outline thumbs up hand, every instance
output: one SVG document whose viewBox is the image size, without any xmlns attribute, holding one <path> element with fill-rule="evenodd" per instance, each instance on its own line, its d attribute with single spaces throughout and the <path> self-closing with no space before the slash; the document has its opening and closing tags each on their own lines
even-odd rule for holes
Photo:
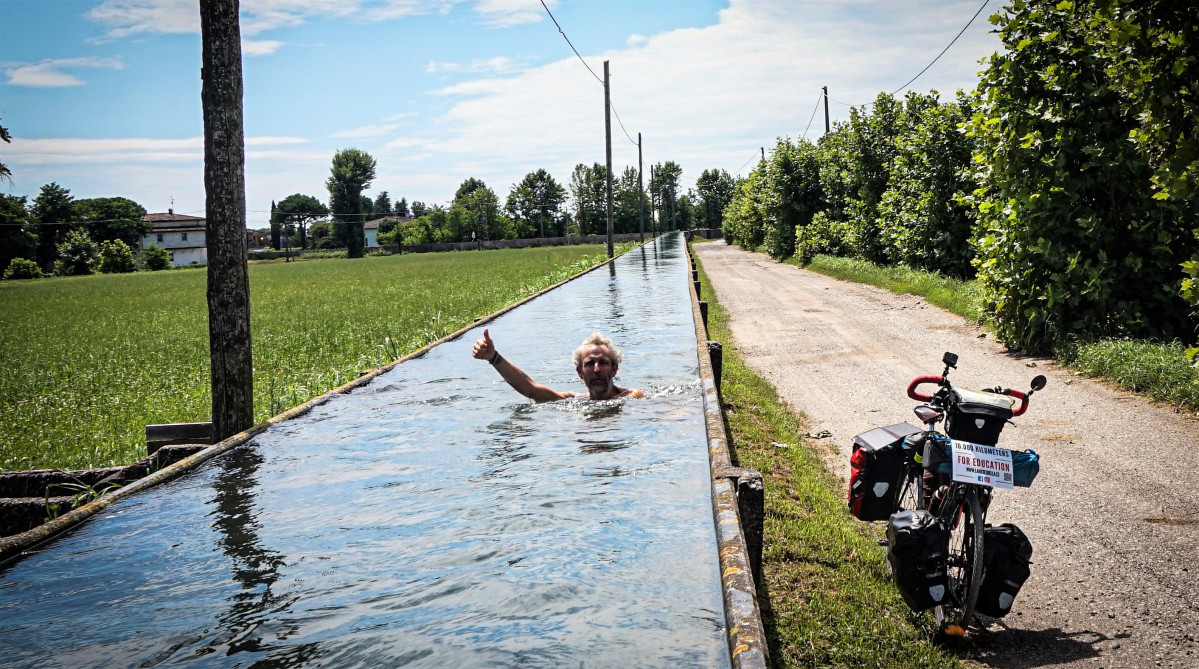
<svg viewBox="0 0 1199 669">
<path fill-rule="evenodd" d="M 492 361 L 497 354 L 494 343 L 490 337 L 487 329 L 483 330 L 483 338 L 476 341 L 473 347 L 473 357 L 477 359 Z"/>
</svg>

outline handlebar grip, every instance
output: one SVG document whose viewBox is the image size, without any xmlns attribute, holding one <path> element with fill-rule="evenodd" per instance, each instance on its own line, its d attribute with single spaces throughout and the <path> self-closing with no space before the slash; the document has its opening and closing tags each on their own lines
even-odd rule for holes
<svg viewBox="0 0 1199 669">
<path fill-rule="evenodd" d="M 932 400 L 932 396 L 922 394 L 915 391 L 917 387 L 925 383 L 934 383 L 939 385 L 942 381 L 942 377 L 938 376 L 921 376 L 915 378 L 909 385 L 907 391 L 907 395 L 914 400 L 927 402 Z"/>
<path fill-rule="evenodd" d="M 1026 394 L 1021 391 L 1013 389 L 1005 389 L 1004 394 L 1008 395 L 1020 400 L 1021 403 L 1019 408 L 1013 411 L 1013 416 L 1020 416 L 1028 409 L 1028 399 Z"/>
</svg>

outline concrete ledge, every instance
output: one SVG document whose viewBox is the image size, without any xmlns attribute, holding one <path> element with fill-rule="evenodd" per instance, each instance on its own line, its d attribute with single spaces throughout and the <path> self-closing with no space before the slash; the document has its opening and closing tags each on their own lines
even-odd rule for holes
<svg viewBox="0 0 1199 669">
<path fill-rule="evenodd" d="M 0 538 L 0 569 L 23 556 L 36 546 L 49 540 L 98 514 L 113 504 L 146 489 L 191 471 L 213 458 L 248 442 L 254 437 L 277 423 L 300 417 L 336 396 L 350 393 L 368 384 L 376 377 L 409 360 L 422 357 L 434 347 L 459 338 L 479 325 L 487 323 L 512 310 L 544 294 L 610 263 L 612 260 L 605 260 L 556 284 L 503 308 L 388 364 L 365 373 L 354 380 L 268 419 L 261 423 L 158 470 L 115 491 L 46 523 L 16 535 Z"/>
<path fill-rule="evenodd" d="M 755 669 L 769 666 L 768 648 L 760 612 L 749 549 L 742 526 L 737 493 L 737 480 L 748 471 L 734 467 L 728 448 L 728 441 L 720 399 L 711 362 L 706 325 L 701 314 L 696 283 L 690 281 L 693 314 L 698 343 L 696 352 L 699 363 L 712 481 L 712 502 L 719 556 L 730 655 L 734 669 Z"/>
</svg>

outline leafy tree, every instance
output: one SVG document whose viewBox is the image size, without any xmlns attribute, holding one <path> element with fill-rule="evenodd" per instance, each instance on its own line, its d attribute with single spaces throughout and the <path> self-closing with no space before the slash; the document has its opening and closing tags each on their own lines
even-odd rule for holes
<svg viewBox="0 0 1199 669">
<path fill-rule="evenodd" d="M 728 172 L 722 169 L 703 170 L 695 185 L 696 198 L 695 202 L 699 210 L 698 224 L 705 228 L 717 228 L 721 227 L 724 210 L 732 200 L 735 182 Z"/>
<path fill-rule="evenodd" d="M 372 220 L 376 214 L 374 208 L 373 200 L 369 197 L 364 195 L 360 197 L 361 221 Z"/>
<path fill-rule="evenodd" d="M 561 219 L 561 209 L 566 200 L 566 189 L 562 186 L 543 168 L 525 175 L 521 181 L 513 186 L 506 200 L 505 211 L 516 223 L 517 237 L 548 236 L 560 236 L 565 231 L 560 229 Z"/>
<path fill-rule="evenodd" d="M 607 225 L 606 200 L 606 166 L 595 162 L 591 167 L 579 163 L 572 173 L 570 188 L 575 214 L 575 221 L 579 235 L 591 235 L 606 234 Z"/>
<path fill-rule="evenodd" d="M 3 279 L 8 280 L 30 279 L 42 277 L 42 273 L 36 262 L 25 258 L 14 258 L 9 262 L 3 275 Z"/>
<path fill-rule="evenodd" d="M 415 218 L 419 218 L 425 215 L 430 210 L 422 201 L 413 201 L 411 208 L 411 217 Z"/>
<path fill-rule="evenodd" d="M 14 258 L 33 258 L 37 245 L 37 237 L 30 229 L 32 225 L 26 205 L 26 196 L 11 196 L 0 192 L 0 266 L 7 268 Z"/>
<path fill-rule="evenodd" d="M 656 164 L 650 180 L 649 189 L 656 199 L 661 212 L 663 224 L 668 231 L 678 229 L 676 217 L 679 191 L 679 181 L 682 175 L 682 168 L 672 160 Z"/>
<path fill-rule="evenodd" d="M 794 143 L 785 138 L 780 138 L 765 165 L 764 181 L 760 184 L 768 191 L 761 199 L 766 215 L 763 241 L 769 254 L 776 259 L 787 258 L 794 254 L 798 228 L 810 224 L 813 216 L 824 207 L 824 198 L 820 182 L 820 163 L 818 150 L 813 144 L 802 139 Z"/>
<path fill-rule="evenodd" d="M 68 231 L 57 249 L 57 259 L 55 263 L 55 273 L 59 276 L 67 276 L 91 274 L 99 261 L 99 247 L 88 235 L 86 231 L 80 228 L 75 228 Z"/>
<path fill-rule="evenodd" d="M 130 248 L 141 246 L 142 239 L 152 231 L 153 223 L 143 220 L 147 212 L 140 204 L 123 197 L 78 199 L 74 203 L 75 217 L 86 221 L 89 234 L 93 240 L 98 242 L 120 239 Z"/>
<path fill-rule="evenodd" d="M 352 147 L 338 152 L 333 157 L 330 176 L 326 183 L 330 196 L 330 206 L 333 212 L 335 236 L 340 244 L 346 247 L 348 258 L 360 258 L 364 256 L 365 240 L 363 228 L 363 212 L 362 191 L 370 185 L 376 174 L 376 160 L 366 152 Z"/>
<path fill-rule="evenodd" d="M 614 234 L 638 233 L 641 228 L 641 192 L 638 185 L 638 172 L 636 168 L 626 167 L 614 184 Z"/>
<path fill-rule="evenodd" d="M 456 202 L 472 193 L 476 190 L 487 187 L 482 180 L 471 177 L 463 181 L 454 196 L 454 201 Z"/>
<path fill-rule="evenodd" d="M 67 232 L 76 221 L 74 209 L 74 202 L 69 190 L 52 182 L 41 187 L 39 194 L 34 200 L 30 212 L 30 217 L 36 223 L 35 231 L 38 238 L 37 260 L 44 271 L 53 267 L 58 245 L 65 239 Z"/>
<path fill-rule="evenodd" d="M 272 200 L 271 204 L 270 219 L 270 247 L 275 250 L 280 250 L 281 246 L 281 237 L 283 233 L 283 225 L 278 214 L 276 203 Z"/>
<path fill-rule="evenodd" d="M 307 248 L 307 234 L 308 226 L 315 221 L 323 220 L 329 213 L 329 209 L 316 198 L 312 196 L 296 193 L 285 198 L 278 203 L 275 211 L 288 236 L 292 234 L 290 230 L 292 226 L 298 226 L 300 241 L 299 248 Z"/>
<path fill-rule="evenodd" d="M 398 216 L 409 217 L 409 207 L 406 198 L 402 198 L 397 202 L 395 204 L 394 211 Z"/>
<path fill-rule="evenodd" d="M 482 240 L 503 238 L 503 227 L 499 225 L 499 203 L 497 195 L 481 181 L 469 178 L 458 191 L 462 194 L 456 198 L 450 212 L 451 226 L 455 231 L 455 241 L 467 241 L 472 239 L 471 232 L 475 233 L 473 239 Z M 465 189 L 467 182 L 475 182 L 471 188 Z"/>
<path fill-rule="evenodd" d="M 736 243 L 743 248 L 751 250 L 755 249 L 763 243 L 765 235 L 766 207 L 764 202 L 767 165 L 761 161 L 758 166 L 744 179 L 737 183 L 732 201 L 725 211 L 722 223 L 723 236 L 728 244 Z"/>
<path fill-rule="evenodd" d="M 99 248 L 100 259 L 99 268 L 102 273 L 123 273 L 134 272 L 137 268 L 130 247 L 121 239 L 101 241 Z"/>
<path fill-rule="evenodd" d="M 393 213 L 393 207 L 391 199 L 387 191 L 383 190 L 377 195 L 372 204 L 372 210 L 375 215 L 388 215 Z"/>
<path fill-rule="evenodd" d="M 151 243 L 142 251 L 142 260 L 148 270 L 153 271 L 165 270 L 170 267 L 173 260 L 173 253 L 159 247 L 155 243 Z"/>
<path fill-rule="evenodd" d="M 1195 252 L 1194 224 L 1166 199 L 1154 199 L 1154 164 L 1132 139 L 1144 123 L 1111 84 L 1110 61 L 1089 37 L 1091 5 L 1080 8 L 1072 2 L 1017 1 L 993 17 L 1006 50 L 991 57 L 978 87 L 979 109 L 970 120 L 969 131 L 979 142 L 977 157 L 979 186 L 974 195 L 979 221 L 976 262 L 984 297 L 1001 338 L 1011 348 L 1044 352 L 1069 337 L 1121 336 L 1173 338 L 1187 332 L 1186 306 L 1177 291 L 1182 279 L 1181 264 Z"/>
</svg>

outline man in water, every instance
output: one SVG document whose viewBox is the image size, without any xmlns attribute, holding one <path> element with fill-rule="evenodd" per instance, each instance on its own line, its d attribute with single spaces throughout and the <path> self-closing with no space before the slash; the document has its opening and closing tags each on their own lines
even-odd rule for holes
<svg viewBox="0 0 1199 669">
<path fill-rule="evenodd" d="M 587 386 L 591 400 L 603 400 L 626 397 L 644 398 L 642 390 L 617 387 L 614 382 L 622 357 L 622 352 L 614 346 L 610 339 L 595 331 L 572 353 L 577 374 Z M 510 386 L 523 395 L 538 402 L 559 400 L 579 396 L 575 393 L 554 390 L 534 381 L 522 371 L 499 354 L 486 329 L 483 330 L 483 338 L 476 341 L 473 348 L 473 357 L 490 362 Z"/>
</svg>

